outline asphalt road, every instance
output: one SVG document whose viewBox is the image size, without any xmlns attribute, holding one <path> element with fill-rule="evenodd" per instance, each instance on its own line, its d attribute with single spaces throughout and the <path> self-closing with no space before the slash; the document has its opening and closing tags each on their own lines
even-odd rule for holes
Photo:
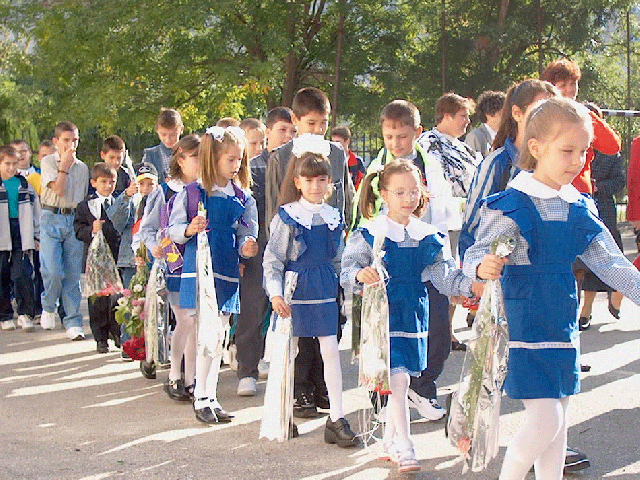
<svg viewBox="0 0 640 480">
<path fill-rule="evenodd" d="M 63 330 L 45 331 L 39 328 L 33 333 L 0 331 L 0 411 L 2 438 L 0 442 L 0 479 L 77 479 L 90 480 L 127 478 L 144 479 L 354 479 L 372 480 L 402 477 L 391 464 L 378 460 L 372 449 L 343 450 L 323 442 L 324 417 L 298 422 L 301 437 L 282 444 L 258 439 L 265 381 L 258 383 L 258 397 L 236 397 L 237 377 L 225 366 L 220 375 L 219 398 L 222 405 L 236 416 L 233 423 L 206 427 L 196 421 L 190 405 L 169 400 L 161 387 L 169 371 L 159 371 L 157 380 L 143 379 L 136 363 L 123 363 L 117 350 L 105 355 L 96 354 L 94 341 L 69 342 Z M 566 478 L 631 480 L 640 478 L 640 452 L 638 448 L 640 409 L 640 308 L 625 299 L 622 305 L 622 318 L 618 322 L 608 314 L 605 294 L 599 294 L 595 303 L 592 327 L 582 334 L 583 361 L 593 368 L 583 376 L 582 392 L 571 400 L 569 444 L 589 455 L 592 467 Z M 456 451 L 443 436 L 443 422 L 424 422 L 413 410 L 411 430 L 422 471 L 410 477 L 418 479 L 496 479 L 506 446 L 523 418 L 522 403 L 503 397 L 499 456 L 484 473 L 462 475 Z M 345 410 L 353 428 L 358 429 L 360 406 L 366 404 L 365 395 L 357 386 L 357 366 L 351 363 L 348 334 L 341 343 Z M 456 386 L 465 354 L 453 351 L 438 384 L 440 398 Z M 461 340 L 468 336 L 463 311 L 459 308 L 454 326 Z M 627 235 L 624 240 L 631 254 L 631 238 Z M 85 332 L 90 332 L 85 315 Z"/>
</svg>

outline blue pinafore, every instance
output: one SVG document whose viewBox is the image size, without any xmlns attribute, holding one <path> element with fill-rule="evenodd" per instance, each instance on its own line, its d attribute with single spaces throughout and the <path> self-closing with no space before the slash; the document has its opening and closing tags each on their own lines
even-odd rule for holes
<svg viewBox="0 0 640 480">
<path fill-rule="evenodd" d="M 293 331 L 293 337 L 317 337 L 337 335 L 339 316 L 337 301 L 339 280 L 333 265 L 333 260 L 337 254 L 343 230 L 342 224 L 331 230 L 327 224 L 315 225 L 308 229 L 296 222 L 282 207 L 278 213 L 285 224 L 294 227 L 296 241 L 300 242 L 301 250 L 297 259 L 288 261 L 285 266 L 285 271 L 293 271 L 298 273 L 297 282 L 291 303 Z"/>
<path fill-rule="evenodd" d="M 443 247 L 443 242 L 439 234 L 426 236 L 414 246 L 401 246 L 387 237 L 384 244 L 384 262 L 388 275 L 387 292 L 389 307 L 390 351 L 390 361 L 391 373 L 405 372 L 413 376 L 418 376 L 427 366 L 429 315 L 429 303 L 427 287 L 423 282 L 421 276 L 426 267 L 433 264 L 436 257 Z M 361 229 L 363 236 L 369 245 L 373 246 L 374 237 L 365 229 Z"/>
<path fill-rule="evenodd" d="M 504 192 L 487 198 L 487 206 L 492 209 L 500 210 L 517 224 L 529 246 L 528 255 L 531 265 L 505 265 L 501 281 L 510 336 L 508 370 L 505 385 L 506 393 L 514 399 L 559 398 L 578 393 L 580 389 L 579 364 L 578 298 L 576 281 L 571 266 L 577 256 L 583 253 L 596 235 L 602 231 L 602 227 L 590 212 L 584 199 L 570 204 L 567 221 L 544 221 L 529 196 L 515 189 L 509 189 Z"/>
</svg>

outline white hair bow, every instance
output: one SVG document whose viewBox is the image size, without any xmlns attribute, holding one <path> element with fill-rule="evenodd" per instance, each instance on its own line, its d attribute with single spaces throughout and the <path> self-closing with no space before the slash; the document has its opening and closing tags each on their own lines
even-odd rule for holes
<svg viewBox="0 0 640 480">
<path fill-rule="evenodd" d="M 229 126 L 225 128 L 218 126 L 212 126 L 206 129 L 205 134 L 208 134 L 212 136 L 214 140 L 221 142 L 223 141 L 225 131 L 230 133 L 240 139 L 245 137 L 244 131 L 240 127 L 234 126 Z"/>
<path fill-rule="evenodd" d="M 292 154 L 297 157 L 301 157 L 306 152 L 323 155 L 328 158 L 330 153 L 330 142 L 324 139 L 323 135 L 308 134 L 304 134 L 293 139 Z"/>
</svg>

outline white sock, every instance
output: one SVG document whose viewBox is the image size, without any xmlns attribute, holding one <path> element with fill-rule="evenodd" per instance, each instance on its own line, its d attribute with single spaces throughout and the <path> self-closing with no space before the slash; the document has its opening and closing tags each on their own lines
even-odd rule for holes
<svg viewBox="0 0 640 480">
<path fill-rule="evenodd" d="M 324 365 L 324 377 L 328 392 L 330 407 L 330 418 L 333 423 L 344 416 L 342 406 L 342 375 L 338 345 L 337 336 L 333 335 L 332 336 L 318 337 L 322 357 Z"/>
<path fill-rule="evenodd" d="M 182 309 L 172 305 L 172 308 L 176 318 L 176 326 L 172 334 L 171 341 L 171 352 L 172 360 L 169 375 L 169 380 L 179 380 L 181 377 L 181 364 L 183 356 L 185 361 L 185 385 L 191 385 L 193 382 L 193 376 L 191 376 L 191 381 L 188 383 L 187 370 L 193 371 L 195 367 L 195 356 L 189 357 L 185 355 L 186 347 L 190 336 L 195 337 L 195 322 L 194 311 L 191 309 Z"/>
<path fill-rule="evenodd" d="M 409 437 L 409 410 L 407 397 L 410 379 L 408 373 L 393 373 L 390 378 L 390 388 L 392 393 L 388 397 L 387 409 L 386 413 L 387 419 L 383 440 L 386 445 L 390 445 L 392 441 L 396 443 L 399 451 L 404 451 L 412 447 L 412 443 Z"/>
<path fill-rule="evenodd" d="M 213 357 L 201 355 L 197 355 L 196 360 L 196 385 L 194 393 L 195 398 L 207 397 L 208 398 L 217 399 L 217 386 L 221 360 L 221 356 Z M 230 315 L 220 315 L 224 326 L 224 321 L 228 322 Z"/>
</svg>

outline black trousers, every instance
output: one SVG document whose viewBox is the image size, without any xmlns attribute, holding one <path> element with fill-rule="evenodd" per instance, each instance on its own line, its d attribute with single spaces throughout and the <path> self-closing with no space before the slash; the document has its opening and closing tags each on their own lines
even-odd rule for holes
<svg viewBox="0 0 640 480">
<path fill-rule="evenodd" d="M 0 321 L 11 320 L 14 313 L 11 302 L 12 291 L 15 298 L 18 315 L 27 315 L 31 317 L 35 316 L 34 289 L 32 255 L 28 252 L 23 252 L 18 220 L 17 218 L 12 218 L 9 223 L 12 246 L 12 251 L 0 251 Z"/>
<path fill-rule="evenodd" d="M 117 297 L 114 295 L 109 296 L 95 297 L 88 297 L 88 306 L 91 331 L 96 341 L 107 341 L 110 333 L 115 338 L 120 338 L 120 325 L 116 322 L 114 309 Z"/>
</svg>

